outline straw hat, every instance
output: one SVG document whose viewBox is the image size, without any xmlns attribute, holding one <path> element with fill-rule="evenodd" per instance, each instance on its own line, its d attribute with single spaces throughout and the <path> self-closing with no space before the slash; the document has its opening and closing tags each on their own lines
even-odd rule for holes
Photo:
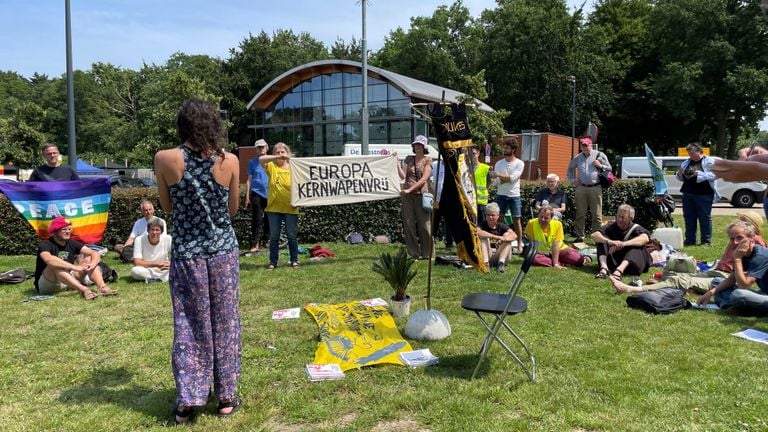
<svg viewBox="0 0 768 432">
<path fill-rule="evenodd" d="M 749 210 L 750 211 L 738 212 L 736 213 L 736 217 L 741 220 L 748 223 L 752 224 L 755 228 L 755 234 L 762 237 L 762 231 L 763 217 L 757 212 Z"/>
</svg>

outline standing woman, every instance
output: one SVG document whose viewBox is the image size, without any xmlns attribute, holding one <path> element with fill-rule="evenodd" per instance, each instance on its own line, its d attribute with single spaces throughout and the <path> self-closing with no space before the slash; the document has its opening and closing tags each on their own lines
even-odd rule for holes
<svg viewBox="0 0 768 432">
<path fill-rule="evenodd" d="M 239 310 L 239 277 L 238 244 L 230 219 L 238 210 L 239 190 L 239 163 L 237 157 L 224 151 L 221 144 L 223 129 L 217 107 L 198 98 L 185 101 L 176 119 L 177 133 L 182 143 L 179 147 L 157 152 L 154 160 L 160 203 L 165 212 L 172 215 L 172 245 L 170 275 L 170 290 L 174 315 L 174 340 L 172 354 L 172 365 L 177 395 L 174 413 L 177 424 L 193 421 L 197 409 L 206 405 L 213 377 L 215 398 L 219 401 L 217 415 L 228 416 L 235 412 L 241 401 L 236 395 L 241 363 L 241 328 Z"/>
<path fill-rule="evenodd" d="M 268 270 L 273 270 L 277 265 L 279 253 L 280 234 L 283 222 L 285 223 L 291 267 L 298 268 L 298 244 L 297 240 L 298 208 L 290 205 L 291 179 L 289 168 L 291 155 L 290 148 L 284 143 L 280 142 L 274 146 L 273 154 L 261 156 L 259 162 L 266 172 L 269 179 L 267 206 L 265 210 L 268 217 L 270 233 Z"/>
<path fill-rule="evenodd" d="M 399 177 L 405 181 L 401 193 L 401 202 L 405 242 L 409 254 L 416 259 L 425 259 L 430 256 L 432 248 L 431 225 L 431 212 L 422 206 L 422 194 L 428 191 L 428 184 L 432 169 L 432 160 L 427 154 L 426 148 L 428 141 L 424 135 L 418 135 L 412 144 L 413 156 L 407 156 L 402 164 L 398 164 Z"/>
<path fill-rule="evenodd" d="M 710 170 L 714 161 L 704 154 L 702 147 L 697 143 L 693 143 L 686 146 L 689 158 L 683 162 L 676 174 L 676 178 L 683 182 L 680 190 L 682 194 L 683 213 L 685 225 L 685 233 L 684 246 L 692 246 L 696 244 L 696 235 L 697 221 L 700 229 L 700 240 L 702 245 L 711 245 L 712 223 L 711 212 L 713 203 L 719 201 L 720 197 L 717 191 L 716 175 Z"/>
</svg>

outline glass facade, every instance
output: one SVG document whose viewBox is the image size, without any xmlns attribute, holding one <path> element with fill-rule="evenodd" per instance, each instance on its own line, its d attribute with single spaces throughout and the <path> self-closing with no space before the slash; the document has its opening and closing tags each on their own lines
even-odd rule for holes
<svg viewBox="0 0 768 432">
<path fill-rule="evenodd" d="M 284 93 L 265 112 L 257 113 L 254 127 L 257 137 L 266 139 L 268 143 L 284 142 L 290 146 L 296 156 L 323 156 L 342 155 L 345 143 L 361 143 L 362 79 L 361 73 L 333 72 L 308 78 Z M 368 78 L 369 144 L 408 144 L 416 134 L 428 135 L 428 125 L 423 119 L 414 117 L 410 107 L 410 98 L 395 86 L 376 78 Z"/>
</svg>

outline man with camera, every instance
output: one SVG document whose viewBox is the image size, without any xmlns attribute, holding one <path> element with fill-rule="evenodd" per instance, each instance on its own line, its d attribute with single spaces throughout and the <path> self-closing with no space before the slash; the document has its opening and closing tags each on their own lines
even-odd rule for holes
<svg viewBox="0 0 768 432">
<path fill-rule="evenodd" d="M 691 246 L 696 244 L 696 229 L 698 221 L 700 229 L 700 239 L 702 245 L 711 245 L 712 227 L 711 211 L 714 202 L 719 200 L 720 196 L 717 192 L 717 185 L 714 173 L 711 171 L 714 161 L 704 154 L 702 147 L 697 143 L 691 143 L 686 148 L 690 159 L 683 162 L 675 177 L 683 183 L 681 188 L 684 220 L 685 224 L 685 233 L 684 246 Z"/>
</svg>

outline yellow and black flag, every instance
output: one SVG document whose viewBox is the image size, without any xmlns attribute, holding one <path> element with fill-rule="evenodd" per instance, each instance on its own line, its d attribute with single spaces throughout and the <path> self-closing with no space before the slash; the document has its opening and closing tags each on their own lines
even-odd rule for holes
<svg viewBox="0 0 768 432">
<path fill-rule="evenodd" d="M 477 209 L 476 204 L 476 192 L 472 174 L 474 170 L 470 168 L 472 139 L 466 116 L 466 108 L 464 104 L 451 104 L 449 114 L 444 110 L 442 104 L 429 104 L 428 108 L 438 142 L 439 151 L 446 171 L 440 196 L 436 206 L 438 212 L 445 220 L 446 228 L 451 234 L 456 244 L 458 257 L 479 271 L 488 272 L 483 260 L 480 243 L 476 230 Z"/>
</svg>

